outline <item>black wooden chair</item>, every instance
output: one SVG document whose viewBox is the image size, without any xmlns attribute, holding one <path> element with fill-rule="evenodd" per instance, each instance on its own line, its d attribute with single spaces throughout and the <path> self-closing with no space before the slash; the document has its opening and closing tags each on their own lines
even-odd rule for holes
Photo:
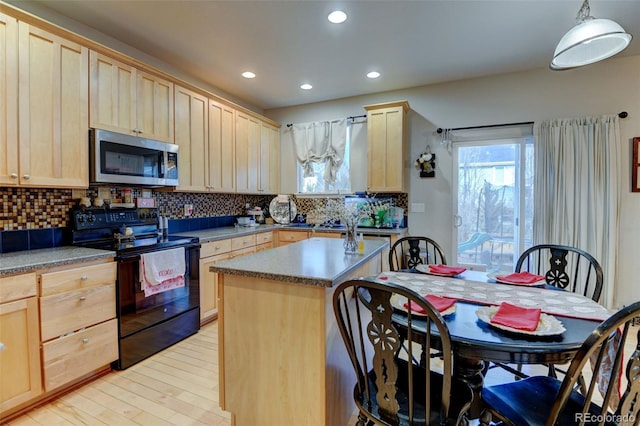
<svg viewBox="0 0 640 426">
<path fill-rule="evenodd" d="M 547 284 L 588 297 L 599 303 L 603 284 L 603 271 L 598 261 L 590 254 L 580 249 L 570 246 L 551 244 L 540 244 L 532 247 L 523 252 L 516 263 L 515 272 L 527 271 L 539 275 L 544 275 Z"/>
<path fill-rule="evenodd" d="M 389 266 L 391 271 L 406 270 L 413 270 L 417 265 L 424 264 L 447 264 L 443 249 L 437 242 L 430 238 L 421 236 L 408 236 L 399 239 L 392 244 L 389 253 Z"/>
<path fill-rule="evenodd" d="M 630 333 L 630 327 L 634 318 L 640 315 L 640 301 L 620 310 L 602 323 L 590 334 L 576 354 L 563 380 L 546 376 L 533 376 L 523 380 L 483 388 L 481 395 L 485 408 L 480 424 L 486 425 L 495 420 L 514 426 L 606 424 L 635 425 L 640 421 L 640 404 L 638 400 L 640 389 L 640 376 L 638 372 L 640 365 L 640 347 L 637 342 L 640 336 Z M 635 349 L 628 357 L 626 369 L 627 386 L 617 404 L 618 378 L 623 370 L 624 358 L 623 350 L 627 339 L 634 343 Z M 582 371 L 589 362 L 593 362 L 593 374 L 586 392 L 580 393 L 574 390 L 578 380 L 582 375 Z M 598 378 L 610 384 L 602 392 L 602 402 L 596 401 L 595 397 L 599 392 L 597 384 Z"/>
<path fill-rule="evenodd" d="M 338 326 L 355 372 L 354 399 L 359 411 L 357 426 L 378 424 L 391 425 L 458 425 L 471 398 L 471 392 L 468 386 L 453 379 L 453 357 L 449 332 L 441 315 L 422 297 L 413 291 L 397 285 L 368 278 L 346 281 L 335 289 L 333 304 Z M 392 319 L 393 315 L 400 315 L 406 326 L 404 331 L 409 342 L 412 337 L 412 321 L 427 321 L 427 351 L 434 346 L 443 353 L 442 359 L 432 360 L 428 357 L 425 366 L 417 364 L 410 344 L 405 351 L 401 350 L 399 329 Z M 424 311 L 419 317 L 410 309 L 405 313 L 393 309 L 396 298 L 412 301 Z"/>
<path fill-rule="evenodd" d="M 515 272 L 521 272 L 525 271 L 535 274 L 545 276 L 546 284 L 568 291 L 578 293 L 599 303 L 603 284 L 603 271 L 597 260 L 590 254 L 580 249 L 569 246 L 553 244 L 540 244 L 527 249 L 521 254 L 516 263 Z M 522 365 L 517 365 L 515 369 L 507 364 L 491 364 L 491 367 L 498 366 L 513 373 L 518 378 L 525 378 L 529 376 L 522 372 Z M 553 365 L 547 365 L 549 377 L 557 377 L 558 372 L 565 373 Z"/>
</svg>

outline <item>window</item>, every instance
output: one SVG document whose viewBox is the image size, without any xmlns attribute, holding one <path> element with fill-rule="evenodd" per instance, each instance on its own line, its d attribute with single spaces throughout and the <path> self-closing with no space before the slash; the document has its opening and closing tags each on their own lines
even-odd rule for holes
<svg viewBox="0 0 640 426">
<path fill-rule="evenodd" d="M 454 157 L 454 193 L 454 239 L 458 245 L 455 255 L 454 264 L 481 266 L 489 271 L 511 272 L 520 253 L 531 245 L 533 216 L 533 138 L 531 128 L 524 128 L 521 134 L 491 139 L 477 132 L 474 136 L 453 143 Z M 493 137 L 495 130 L 491 129 L 484 132 Z"/>
<path fill-rule="evenodd" d="M 325 163 L 313 163 L 313 176 L 309 177 L 304 177 L 304 172 L 301 163 L 297 161 L 297 183 L 298 193 L 303 194 L 351 193 L 350 174 L 350 150 L 351 126 L 347 126 L 344 160 L 337 173 L 334 186 L 324 181 Z"/>
</svg>

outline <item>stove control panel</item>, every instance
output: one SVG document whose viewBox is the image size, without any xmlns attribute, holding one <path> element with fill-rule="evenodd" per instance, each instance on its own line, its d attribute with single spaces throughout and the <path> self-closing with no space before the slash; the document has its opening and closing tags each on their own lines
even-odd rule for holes
<svg viewBox="0 0 640 426">
<path fill-rule="evenodd" d="M 154 208 L 126 209 L 88 209 L 81 209 L 73 210 L 71 214 L 72 227 L 76 230 L 87 230 L 100 228 L 126 226 L 157 224 L 158 218 L 158 211 Z"/>
</svg>

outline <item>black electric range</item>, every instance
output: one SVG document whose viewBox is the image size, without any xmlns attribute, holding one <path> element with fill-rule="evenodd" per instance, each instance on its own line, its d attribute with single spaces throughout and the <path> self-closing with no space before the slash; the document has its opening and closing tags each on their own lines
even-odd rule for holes
<svg viewBox="0 0 640 426">
<path fill-rule="evenodd" d="M 119 359 L 111 365 L 114 369 L 124 369 L 197 332 L 200 327 L 199 286 L 199 267 L 200 245 L 198 237 L 182 237 L 167 235 L 160 232 L 158 210 L 149 208 L 127 208 L 121 209 L 88 208 L 72 210 L 71 214 L 72 234 L 72 243 L 78 246 L 116 251 L 117 268 L 116 295 L 116 314 L 118 321 L 119 345 Z M 177 248 L 184 248 L 185 264 L 184 285 L 146 295 L 141 280 L 142 257 L 150 253 Z"/>
</svg>

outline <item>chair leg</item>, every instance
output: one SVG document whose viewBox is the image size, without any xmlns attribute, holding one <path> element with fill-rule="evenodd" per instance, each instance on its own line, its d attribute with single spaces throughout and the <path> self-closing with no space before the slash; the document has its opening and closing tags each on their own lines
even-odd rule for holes
<svg viewBox="0 0 640 426">
<path fill-rule="evenodd" d="M 368 420 L 366 416 L 365 416 L 361 413 L 358 414 L 358 419 L 356 423 L 356 426 L 367 426 L 368 424 Z"/>
<path fill-rule="evenodd" d="M 492 417 L 490 412 L 488 410 L 484 410 L 481 415 L 479 421 L 479 426 L 489 426 L 492 424 L 491 421 Z"/>
</svg>

